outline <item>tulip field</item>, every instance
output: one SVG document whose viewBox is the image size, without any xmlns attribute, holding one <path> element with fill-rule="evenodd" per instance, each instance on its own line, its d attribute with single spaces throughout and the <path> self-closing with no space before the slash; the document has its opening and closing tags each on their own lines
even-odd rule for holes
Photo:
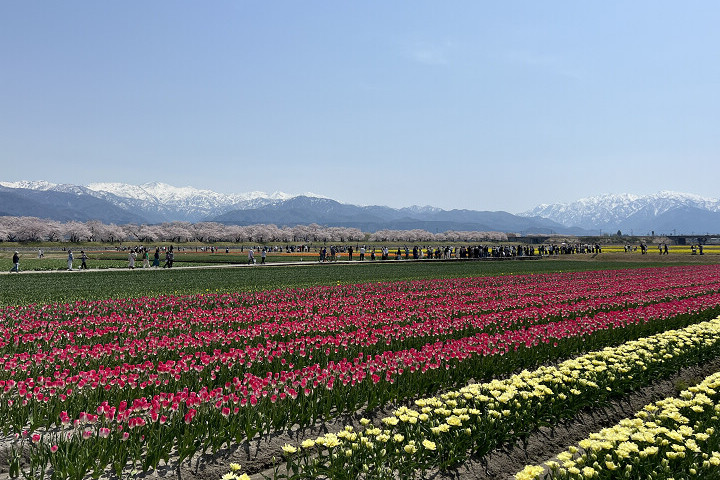
<svg viewBox="0 0 720 480">
<path fill-rule="evenodd" d="M 720 318 L 683 328 L 673 330 L 574 358 L 550 367 L 542 367 L 533 372 L 524 371 L 507 379 L 472 385 L 434 397 L 415 400 L 416 408 L 401 407 L 374 426 L 365 420 L 363 428 L 357 432 L 352 428 L 304 441 L 298 448 L 287 444 L 285 451 L 289 459 L 290 470 L 300 472 L 298 478 L 356 478 L 365 475 L 382 478 L 413 478 L 417 472 L 433 467 L 446 467 L 464 460 L 470 452 L 483 454 L 513 437 L 523 437 L 545 422 L 557 422 L 592 403 L 602 402 L 612 395 L 617 395 L 695 358 L 703 358 L 720 353 Z M 518 478 L 539 478 L 543 469 L 530 466 Z M 603 445 L 603 440 L 591 440 L 587 448 L 615 450 Z M 713 439 L 712 446 L 717 446 L 717 438 L 706 433 L 703 440 Z M 570 468 L 551 463 L 553 471 Z M 715 415 L 714 407 L 704 412 L 706 417 Z M 714 404 L 708 397 L 703 397 L 706 404 Z M 578 478 L 558 475 L 553 478 Z M 698 395 L 690 406 L 697 405 Z M 715 375 L 714 386 L 720 385 Z"/>
<path fill-rule="evenodd" d="M 709 376 L 698 385 L 685 390 L 677 397 L 668 398 L 648 405 L 633 418 L 624 419 L 615 426 L 594 433 L 543 465 L 530 465 L 516 475 L 517 480 L 595 478 L 674 478 L 680 472 L 685 472 L 693 478 L 717 478 L 720 471 L 720 372 Z"/>
<path fill-rule="evenodd" d="M 357 283 L 243 292 L 223 292 L 75 301 L 71 303 L 33 303 L 0 307 L 0 447 L 3 451 L 0 477 L 36 479 L 131 478 L 163 471 L 168 478 L 191 478 L 189 471 L 201 456 L 238 451 L 227 463 L 224 478 L 419 478 L 431 471 L 444 470 L 508 444 L 521 444 L 539 427 L 552 426 L 582 410 L 611 401 L 686 366 L 720 358 L 720 265 L 690 265 L 631 269 Z M 720 379 L 713 377 L 682 394 L 682 402 L 653 405 L 619 425 L 627 437 L 656 434 L 655 428 L 677 429 L 666 422 L 686 417 L 684 438 L 693 438 L 697 471 L 711 471 L 720 456 L 715 426 L 718 414 L 711 405 Z M 625 469 L 622 458 L 606 452 L 609 442 L 615 452 L 619 444 L 597 434 L 546 466 L 528 465 L 517 478 L 586 478 L 574 471 L 609 479 L 595 465 Z M 282 447 L 268 446 L 253 467 L 237 465 L 248 448 L 290 431 L 295 436 Z M 360 426 L 349 425 L 317 436 L 310 433 L 328 421 L 340 426 L 348 418 L 358 418 Z M 671 472 L 680 467 L 665 452 L 679 452 L 666 444 L 657 446 Z"/>
</svg>

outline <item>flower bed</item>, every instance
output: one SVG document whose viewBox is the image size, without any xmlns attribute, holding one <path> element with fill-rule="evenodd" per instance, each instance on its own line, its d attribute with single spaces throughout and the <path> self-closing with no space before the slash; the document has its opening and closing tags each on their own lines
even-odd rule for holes
<svg viewBox="0 0 720 480">
<path fill-rule="evenodd" d="M 592 478 L 616 478 L 620 477 L 664 479 L 677 478 L 716 478 L 720 467 L 720 372 L 708 377 L 699 384 L 681 392 L 678 398 L 671 397 L 647 406 L 632 419 L 626 419 L 614 426 L 591 435 L 544 465 L 531 465 L 515 475 L 518 480 L 550 480 Z"/>
<path fill-rule="evenodd" d="M 257 435 L 309 424 L 343 413 L 372 408 L 500 374 L 675 327 L 683 327 L 714 315 L 720 307 L 720 266 L 699 266 L 652 269 L 357 285 L 242 294 L 151 298 L 5 308 L 0 326 L 0 429 L 31 439 L 36 466 L 46 466 L 60 478 L 79 478 L 112 470 L 119 476 L 130 465 L 146 471 L 172 459 L 177 462 L 234 443 L 239 444 Z"/>
<path fill-rule="evenodd" d="M 366 421 L 364 430 L 355 432 L 351 427 L 338 434 L 329 434 L 304 442 L 299 446 L 288 445 L 283 449 L 287 459 L 286 470 L 291 478 L 409 478 L 430 468 L 445 468 L 463 461 L 471 454 L 482 455 L 499 445 L 521 439 L 542 425 L 553 425 L 591 404 L 598 405 L 689 364 L 718 356 L 720 352 L 720 317 L 679 330 L 670 331 L 572 359 L 553 367 L 543 367 L 533 372 L 525 371 L 508 379 L 473 385 L 435 397 L 415 401 L 417 409 L 402 407 L 375 426 Z M 697 401 L 711 407 L 705 414 L 716 415 L 712 401 L 698 395 L 684 406 L 698 413 Z M 595 452 L 612 447 L 606 442 L 584 444 Z M 674 413 L 670 418 L 680 423 L 685 421 Z M 533 466 L 528 468 L 523 475 L 536 472 Z M 717 385 L 720 377 L 713 377 L 713 385 Z M 668 416 L 661 412 L 657 418 Z M 704 388 L 696 391 L 711 392 Z"/>
</svg>

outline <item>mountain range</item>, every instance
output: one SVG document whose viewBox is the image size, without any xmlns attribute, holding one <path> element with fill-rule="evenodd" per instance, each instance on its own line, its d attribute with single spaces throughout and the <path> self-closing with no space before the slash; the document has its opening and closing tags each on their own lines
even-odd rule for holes
<svg viewBox="0 0 720 480">
<path fill-rule="evenodd" d="M 582 235 L 622 232 L 643 235 L 653 232 L 667 234 L 720 233 L 720 201 L 689 194 L 666 192 L 645 196 L 627 194 L 590 197 L 567 204 L 544 204 L 515 215 L 504 211 L 446 210 L 428 206 L 413 206 L 399 209 L 382 206 L 363 206 L 344 204 L 317 194 L 290 195 L 280 192 L 269 194 L 257 191 L 239 194 L 225 194 L 188 187 L 176 187 L 158 182 L 136 185 L 117 183 L 93 183 L 85 186 L 34 181 L 0 182 L 0 216 L 31 216 L 62 221 L 79 221 L 98 220 L 104 223 L 159 223 L 177 221 L 196 222 L 207 221 L 243 225 L 262 223 L 289 226 L 315 223 L 326 226 L 353 227 L 369 232 L 385 229 L 405 230 L 420 229 L 433 232 L 456 231 L 498 231 L 525 234 L 559 234 Z"/>
<path fill-rule="evenodd" d="M 720 200 L 701 197 L 697 195 L 667 191 L 662 191 L 655 194 L 641 196 L 630 194 L 603 195 L 585 198 L 566 204 L 543 204 L 518 215 L 529 217 L 540 217 L 553 220 L 565 226 L 571 226 L 583 229 L 599 230 L 604 233 L 615 233 L 619 230 L 624 233 L 640 235 L 655 234 L 695 234 L 720 233 Z"/>
</svg>

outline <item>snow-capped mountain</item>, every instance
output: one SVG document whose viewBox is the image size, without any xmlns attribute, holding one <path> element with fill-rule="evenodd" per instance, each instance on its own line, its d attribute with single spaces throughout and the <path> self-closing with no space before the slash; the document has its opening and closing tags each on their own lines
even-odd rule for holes
<svg viewBox="0 0 720 480">
<path fill-rule="evenodd" d="M 565 204 L 542 204 L 528 211 L 518 214 L 522 216 L 538 216 L 550 219 L 568 227 L 572 226 L 588 229 L 598 229 L 610 233 L 620 230 L 644 235 L 649 232 L 664 233 L 698 233 L 705 232 L 716 233 L 720 232 L 720 200 L 707 198 L 692 194 L 664 191 L 654 194 L 641 196 L 630 194 L 610 194 L 584 198 Z"/>
<path fill-rule="evenodd" d="M 163 183 L 155 182 L 138 185 L 132 185 L 121 183 L 94 183 L 84 186 L 65 184 L 55 184 L 44 181 L 21 181 L 19 182 L 0 182 L 0 186 L 12 189 L 19 189 L 48 192 L 55 192 L 79 195 L 88 195 L 106 201 L 115 206 L 133 213 L 149 222 L 157 222 L 178 220 L 195 222 L 233 210 L 240 209 L 254 208 L 290 199 L 295 196 L 282 192 L 276 192 L 269 194 L 259 191 L 236 194 L 224 194 L 192 187 L 177 187 Z M 322 196 L 307 192 L 304 196 L 322 198 Z"/>
<path fill-rule="evenodd" d="M 255 192 L 229 195 L 190 187 L 176 187 L 161 183 L 130 185 L 119 183 L 97 183 L 83 186 L 42 182 L 0 182 L 0 216 L 32 216 L 63 221 L 74 220 L 80 221 L 99 220 L 105 223 L 160 223 L 168 221 L 210 221 L 241 225 L 257 224 L 296 225 L 318 224 L 328 226 L 354 227 L 369 232 L 385 229 L 404 230 L 421 229 L 429 231 L 500 231 L 504 232 L 589 234 L 545 219 L 520 217 L 509 213 L 468 210 L 444 210 L 430 206 L 414 206 L 398 209 L 382 206 L 360 206 L 344 204 L 317 194 L 291 195 L 280 192 L 270 194 Z"/>
<path fill-rule="evenodd" d="M 191 187 L 177 187 L 158 182 L 153 182 L 140 185 L 131 185 L 120 183 L 95 183 L 88 185 L 88 188 L 112 202 L 112 198 L 108 194 L 123 200 L 126 207 L 133 208 L 139 208 L 146 212 L 156 212 L 165 220 L 178 218 L 193 222 L 198 221 L 207 217 L 221 214 L 233 209 L 255 207 L 289 199 L 292 195 L 281 192 L 268 193 L 257 191 L 239 194 L 224 194 L 208 190 L 204 190 Z"/>
<path fill-rule="evenodd" d="M 409 207 L 402 208 L 401 211 L 406 212 L 409 214 L 430 214 L 442 212 L 442 208 L 434 207 L 428 205 L 422 206 L 417 205 L 413 205 Z"/>
<path fill-rule="evenodd" d="M 186 206 L 191 205 L 195 206 L 202 205 L 209 207 L 214 207 L 220 205 L 232 205 L 247 201 L 268 200 L 272 201 L 281 200 L 286 200 L 294 196 L 280 191 L 269 194 L 259 191 L 237 194 L 224 194 L 192 187 L 177 187 L 158 182 L 152 182 L 136 186 L 122 183 L 91 183 L 86 187 L 94 191 L 111 193 L 120 197 L 159 203 L 166 205 Z M 314 194 L 305 194 L 310 197 Z"/>
<path fill-rule="evenodd" d="M 355 226 L 369 232 L 381 229 L 470 230 L 516 232 L 529 234 L 556 233 L 583 235 L 622 232 L 640 235 L 720 233 L 720 200 L 689 194 L 664 191 L 653 195 L 611 194 L 585 198 L 566 204 L 544 204 L 517 215 L 507 213 L 470 210 L 444 210 L 430 206 L 414 206 L 397 209 L 381 206 L 361 206 L 344 204 L 317 194 L 290 195 L 282 192 L 267 193 L 256 191 L 233 194 L 226 194 L 189 187 L 177 187 L 157 182 L 135 185 L 119 183 L 94 183 L 86 186 L 38 181 L 0 182 L 0 215 L 33 216 L 64 221 L 97 219 L 107 223 L 158 223 L 176 221 L 200 222 L 211 221 L 239 224 L 273 223 L 280 225 L 291 225 L 317 223 L 322 225 Z"/>
</svg>

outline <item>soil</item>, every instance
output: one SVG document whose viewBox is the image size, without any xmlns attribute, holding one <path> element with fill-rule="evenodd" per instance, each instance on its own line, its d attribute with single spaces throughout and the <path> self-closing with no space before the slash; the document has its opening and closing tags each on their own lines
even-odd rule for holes
<svg viewBox="0 0 720 480">
<path fill-rule="evenodd" d="M 701 381 L 707 376 L 720 370 L 720 358 L 711 362 L 686 368 L 670 377 L 641 388 L 604 408 L 587 409 L 552 429 L 544 428 L 530 436 L 526 450 L 521 444 L 504 446 L 495 450 L 483 458 L 472 458 L 453 470 L 429 472 L 424 478 L 436 480 L 510 479 L 527 464 L 541 464 L 585 438 L 591 433 L 618 423 L 621 419 L 632 416 L 646 405 L 670 396 L 675 396 L 682 390 Z M 328 432 L 337 432 L 347 425 L 360 427 L 359 419 L 363 416 L 359 414 L 340 417 L 318 426 L 277 433 L 254 440 L 237 448 L 224 449 L 212 455 L 199 455 L 182 465 L 178 471 L 177 465 L 162 466 L 154 472 L 127 472 L 132 478 L 149 479 L 218 480 L 229 471 L 228 465 L 232 462 L 241 464 L 243 473 L 249 473 L 252 479 L 272 478 L 274 456 L 279 458 L 282 445 L 288 443 L 296 445 L 306 438 L 313 438 Z M 388 415 L 399 405 L 391 405 L 368 418 L 378 419 Z"/>
</svg>

